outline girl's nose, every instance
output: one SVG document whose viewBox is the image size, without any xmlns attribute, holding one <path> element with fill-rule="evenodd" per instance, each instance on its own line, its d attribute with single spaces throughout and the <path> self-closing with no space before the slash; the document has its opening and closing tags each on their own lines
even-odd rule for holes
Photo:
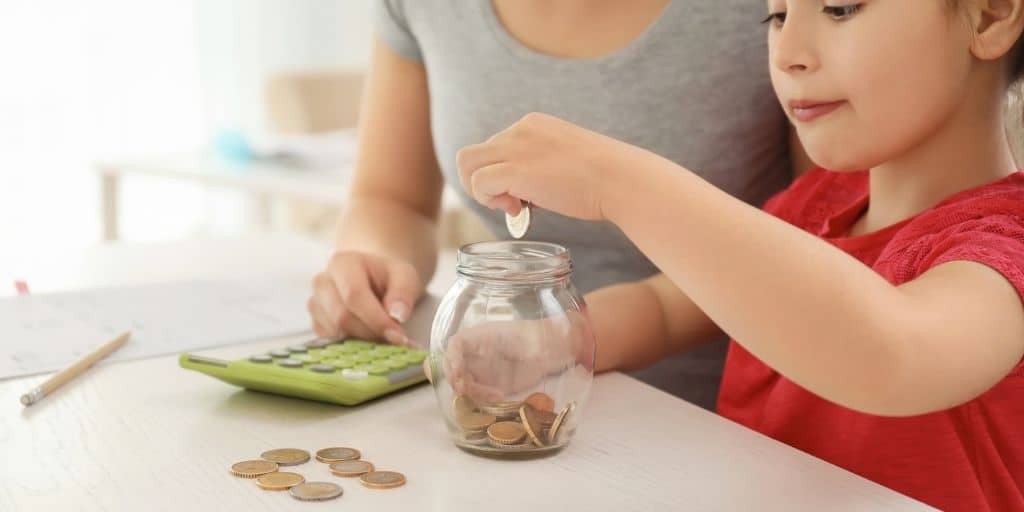
<svg viewBox="0 0 1024 512">
<path fill-rule="evenodd" d="M 789 74 L 812 72 L 818 69 L 820 64 L 814 45 L 814 32 L 811 26 L 811 20 L 803 21 L 790 16 L 782 27 L 773 34 L 770 57 L 772 66 L 781 71 Z"/>
</svg>

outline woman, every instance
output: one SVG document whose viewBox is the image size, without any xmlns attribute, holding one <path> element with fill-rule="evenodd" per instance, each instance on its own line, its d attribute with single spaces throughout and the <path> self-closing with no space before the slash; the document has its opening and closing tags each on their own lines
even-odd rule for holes
<svg viewBox="0 0 1024 512">
<path fill-rule="evenodd" d="M 507 237 L 502 214 L 477 205 L 459 185 L 454 153 L 461 147 L 485 140 L 529 112 L 546 112 L 659 154 L 691 169 L 703 169 L 703 177 L 728 192 L 756 205 L 788 183 L 792 176 L 791 154 L 789 126 L 770 89 L 764 32 L 756 27 L 764 7 L 746 0 L 720 0 L 715 2 L 584 0 L 437 0 L 423 1 L 381 0 L 375 7 L 376 38 L 361 115 L 359 156 L 349 205 L 337 228 L 337 251 L 316 278 L 308 305 L 317 335 L 376 338 L 399 344 L 409 342 L 401 327 L 433 273 L 438 250 L 436 234 L 442 190 L 448 182 L 496 236 Z M 587 300 L 602 358 L 602 339 L 631 335 L 619 330 L 617 318 L 660 318 L 650 308 L 689 302 L 612 224 L 569 219 L 549 212 L 535 211 L 528 238 L 567 245 L 575 261 L 574 281 Z M 693 332 L 685 345 L 668 348 L 675 353 L 689 352 L 635 375 L 709 409 L 714 407 L 726 346 L 714 332 Z M 619 369 L 645 368 L 657 361 L 628 359 Z M 691 304 L 672 311 L 699 311 Z"/>
</svg>

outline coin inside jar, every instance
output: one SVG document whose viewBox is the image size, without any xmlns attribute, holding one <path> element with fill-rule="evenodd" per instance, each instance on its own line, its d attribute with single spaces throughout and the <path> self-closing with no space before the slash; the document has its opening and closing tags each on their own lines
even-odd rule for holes
<svg viewBox="0 0 1024 512">
<path fill-rule="evenodd" d="M 404 476 L 400 473 L 392 471 L 375 471 L 364 474 L 360 477 L 361 482 L 365 487 L 383 489 L 397 487 L 405 484 L 406 480 Z"/>
<path fill-rule="evenodd" d="M 328 482 L 306 482 L 290 488 L 289 492 L 294 498 L 305 501 L 322 501 L 337 498 L 343 494 L 343 489 L 339 485 Z"/>
<path fill-rule="evenodd" d="M 575 402 L 569 402 L 557 416 L 552 424 L 548 435 L 548 439 L 551 444 L 557 444 L 559 441 L 559 437 L 570 419 L 576 406 Z"/>
<path fill-rule="evenodd" d="M 505 213 L 506 226 L 511 236 L 516 239 L 520 239 L 524 237 L 528 231 L 531 223 L 531 208 L 528 203 L 522 202 L 520 212 L 515 216 Z"/>
<path fill-rule="evenodd" d="M 285 490 L 303 483 L 305 480 L 303 476 L 299 474 L 290 472 L 273 472 L 261 476 L 257 478 L 257 485 L 262 488 L 268 490 Z"/>
<path fill-rule="evenodd" d="M 472 413 L 476 411 L 477 407 L 473 400 L 468 397 L 460 394 L 453 399 L 453 411 L 456 417 Z"/>
<path fill-rule="evenodd" d="M 461 428 L 468 431 L 481 431 L 494 424 L 497 419 L 495 416 L 487 414 L 477 413 L 467 413 L 467 414 L 457 417 L 456 420 Z"/>
<path fill-rule="evenodd" d="M 536 446 L 541 447 L 546 446 L 544 431 L 552 426 L 556 417 L 555 413 L 539 410 L 528 404 L 524 404 L 519 411 L 521 421 L 528 437 Z"/>
<path fill-rule="evenodd" d="M 544 411 L 553 412 L 554 408 L 554 399 L 545 393 L 541 392 L 536 392 L 528 396 L 523 402 L 530 405 L 537 410 Z"/>
<path fill-rule="evenodd" d="M 373 464 L 367 461 L 359 460 L 351 460 L 332 463 L 329 467 L 332 473 L 339 476 L 348 477 L 358 476 L 375 470 Z"/>
<path fill-rule="evenodd" d="M 521 443 L 526 436 L 525 430 L 522 424 L 514 421 L 502 421 L 494 424 L 488 427 L 487 432 L 489 438 L 494 441 L 506 445 L 512 445 Z"/>
<path fill-rule="evenodd" d="M 332 447 L 323 449 L 316 451 L 316 459 L 322 462 L 329 463 L 359 459 L 361 456 L 360 452 L 356 449 L 343 447 Z"/>
<path fill-rule="evenodd" d="M 278 470 L 278 464 L 276 463 L 264 460 L 249 460 L 236 463 L 232 465 L 230 471 L 235 475 L 244 478 L 255 478 Z"/>
<path fill-rule="evenodd" d="M 301 464 L 307 462 L 310 458 L 309 452 L 300 449 L 288 448 L 283 448 L 266 451 L 261 454 L 261 458 L 268 461 L 274 462 L 281 466 L 288 466 Z"/>
</svg>

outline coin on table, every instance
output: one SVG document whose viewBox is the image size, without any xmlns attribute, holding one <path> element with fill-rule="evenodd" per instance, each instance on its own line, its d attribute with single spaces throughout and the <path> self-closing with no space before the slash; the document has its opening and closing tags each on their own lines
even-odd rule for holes
<svg viewBox="0 0 1024 512">
<path fill-rule="evenodd" d="M 502 421 L 489 426 L 487 430 L 488 437 L 496 442 L 506 445 L 520 444 L 526 436 L 525 428 L 521 423 L 510 421 Z"/>
<path fill-rule="evenodd" d="M 230 471 L 235 475 L 244 478 L 255 478 L 270 473 L 278 471 L 278 464 L 274 462 L 263 460 L 248 460 L 232 464 Z"/>
<path fill-rule="evenodd" d="M 342 487 L 336 484 L 328 482 L 306 482 L 290 488 L 290 493 L 294 498 L 305 501 L 322 501 L 336 498 L 342 495 L 343 491 Z"/>
<path fill-rule="evenodd" d="M 361 482 L 365 487 L 382 489 L 398 487 L 406 483 L 405 477 L 400 473 L 392 471 L 374 471 L 362 475 L 360 478 Z"/>
<path fill-rule="evenodd" d="M 262 459 L 276 463 L 280 466 L 289 466 L 301 464 L 307 462 L 310 458 L 309 452 L 300 449 L 290 448 L 283 448 L 266 451 L 261 454 Z"/>
<path fill-rule="evenodd" d="M 361 456 L 360 452 L 356 449 L 343 447 L 332 447 L 323 449 L 316 451 L 316 459 L 322 462 L 329 463 L 359 459 Z"/>
<path fill-rule="evenodd" d="M 531 206 L 527 203 L 522 203 L 520 212 L 515 216 L 505 213 L 506 226 L 511 236 L 516 239 L 520 239 L 524 237 L 529 229 L 531 222 Z"/>
<path fill-rule="evenodd" d="M 530 405 L 538 410 L 543 411 L 553 412 L 554 408 L 554 399 L 542 392 L 535 392 L 526 398 L 523 402 Z"/>
<path fill-rule="evenodd" d="M 493 415 L 478 413 L 468 413 L 458 417 L 456 419 L 460 427 L 467 431 L 481 431 L 494 424 L 497 418 Z"/>
<path fill-rule="evenodd" d="M 263 475 L 257 478 L 257 485 L 262 488 L 268 490 L 285 490 L 303 483 L 305 480 L 303 476 L 297 473 L 287 472 L 275 472 Z"/>
<path fill-rule="evenodd" d="M 539 447 L 546 447 L 544 430 L 552 426 L 557 416 L 552 412 L 539 410 L 528 404 L 524 403 L 519 412 L 520 418 L 527 435 L 531 441 Z"/>
<path fill-rule="evenodd" d="M 348 477 L 358 476 L 375 470 L 373 464 L 367 461 L 359 460 L 351 460 L 349 461 L 343 461 L 332 463 L 329 467 L 332 473 L 339 476 Z"/>
<path fill-rule="evenodd" d="M 576 407 L 576 402 L 569 402 L 558 415 L 552 424 L 548 435 L 548 439 L 551 444 L 556 444 L 559 440 L 559 436 L 564 429 L 572 415 Z"/>
</svg>

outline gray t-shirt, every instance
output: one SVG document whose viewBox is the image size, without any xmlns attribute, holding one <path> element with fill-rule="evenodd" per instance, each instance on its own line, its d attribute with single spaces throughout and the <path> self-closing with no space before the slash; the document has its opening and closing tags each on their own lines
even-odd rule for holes
<svg viewBox="0 0 1024 512">
<path fill-rule="evenodd" d="M 672 1 L 649 28 L 624 48 L 598 59 L 575 59 L 554 57 L 531 50 L 506 31 L 489 0 L 381 0 L 375 7 L 375 31 L 382 41 L 401 55 L 422 62 L 427 70 L 435 151 L 446 180 L 497 237 L 508 238 L 503 213 L 483 207 L 468 197 L 458 182 L 455 155 L 462 146 L 482 142 L 531 111 L 544 112 L 647 149 L 683 165 L 729 193 L 757 206 L 790 180 L 786 120 L 771 89 L 768 73 L 766 34 L 758 22 L 764 15 L 764 5 L 746 0 Z M 574 263 L 573 281 L 583 293 L 613 283 L 642 279 L 658 272 L 655 266 L 611 223 L 579 221 L 535 208 L 528 239 L 555 242 L 569 247 Z"/>
<path fill-rule="evenodd" d="M 764 4 L 747 0 L 677 0 L 670 3 L 651 26 L 624 48 L 597 59 L 556 58 L 527 48 L 506 31 L 489 0 L 380 0 L 375 6 L 375 31 L 381 40 L 404 57 L 422 62 L 427 72 L 434 148 L 445 178 L 497 237 L 508 238 L 503 213 L 482 207 L 468 196 L 459 183 L 454 155 L 463 146 L 483 141 L 530 112 L 544 112 L 647 149 L 683 165 L 724 190 L 756 206 L 790 181 L 787 121 L 773 93 L 769 80 L 765 31 L 758 23 L 765 13 Z M 556 242 L 569 248 L 575 266 L 573 281 L 583 293 L 611 284 L 642 279 L 659 270 L 611 223 L 579 221 L 535 208 L 528 239 Z M 632 375 L 706 408 L 714 409 L 724 359 L 725 343 L 717 343 L 666 360 Z"/>
</svg>

